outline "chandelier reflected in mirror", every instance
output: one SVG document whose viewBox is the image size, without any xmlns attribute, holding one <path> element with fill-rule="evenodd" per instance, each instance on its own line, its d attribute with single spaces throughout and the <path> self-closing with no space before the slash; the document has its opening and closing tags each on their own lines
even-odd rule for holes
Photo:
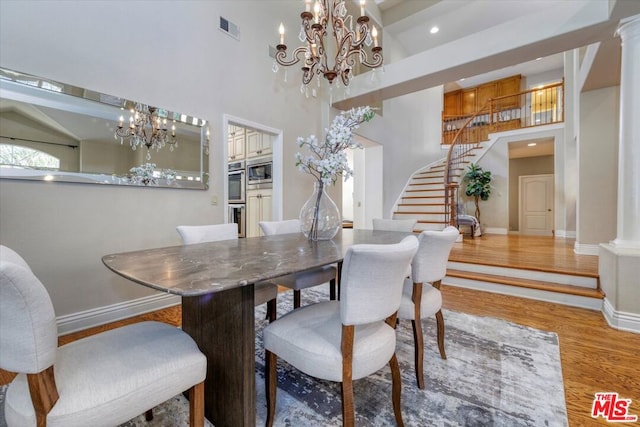
<svg viewBox="0 0 640 427">
<path fill-rule="evenodd" d="M 114 137 L 117 141 L 118 137 L 122 145 L 125 138 L 129 139 L 130 146 L 134 151 L 139 147 L 147 146 L 147 160 L 151 159 L 150 150 L 155 148 L 158 151 L 168 144 L 171 152 L 179 145 L 176 136 L 175 119 L 173 122 L 170 133 L 167 127 L 167 120 L 166 115 L 163 115 L 159 109 L 143 104 L 138 103 L 130 112 L 129 125 L 126 129 L 124 126 L 124 117 L 120 115 L 118 127 L 115 132 Z"/>
<path fill-rule="evenodd" d="M 302 82 L 301 91 L 305 92 L 315 75 L 319 87 L 321 76 L 328 80 L 330 90 L 335 79 L 347 88 L 358 63 L 373 69 L 380 67 L 383 63 L 382 49 L 378 43 L 378 35 L 375 26 L 369 24 L 370 20 L 365 14 L 365 0 L 360 0 L 360 15 L 354 23 L 353 17 L 347 14 L 345 0 L 316 0 L 311 12 L 311 0 L 305 0 L 305 11 L 301 13 L 302 22 L 298 39 L 304 44 L 293 51 L 291 57 L 287 59 L 287 46 L 284 42 L 284 25 L 280 24 L 280 42 L 277 46 L 273 71 L 278 72 L 278 64 L 285 66 L 293 66 L 302 60 Z M 370 46 L 371 58 L 366 52 Z M 328 61 L 333 55 L 333 65 Z"/>
</svg>

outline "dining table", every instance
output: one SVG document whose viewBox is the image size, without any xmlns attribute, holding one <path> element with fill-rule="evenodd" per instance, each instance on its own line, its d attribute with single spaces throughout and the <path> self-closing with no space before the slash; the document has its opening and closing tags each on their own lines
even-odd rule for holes
<svg viewBox="0 0 640 427">
<path fill-rule="evenodd" d="M 336 263 L 340 266 L 348 248 L 355 244 L 395 244 L 413 233 L 355 229 L 342 229 L 332 240 L 310 241 L 301 233 L 275 235 L 139 250 L 102 256 L 102 261 L 110 270 L 136 283 L 161 291 L 181 296 L 182 312 L 182 329 L 192 337 L 207 358 L 207 374 L 205 382 L 205 417 L 217 427 L 255 426 L 256 416 L 254 284 L 263 281 L 274 281 L 278 277 Z"/>
</svg>

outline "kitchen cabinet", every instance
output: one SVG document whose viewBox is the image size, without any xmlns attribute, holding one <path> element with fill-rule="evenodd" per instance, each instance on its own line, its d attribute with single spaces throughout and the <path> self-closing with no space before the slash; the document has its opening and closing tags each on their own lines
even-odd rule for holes
<svg viewBox="0 0 640 427">
<path fill-rule="evenodd" d="M 246 225 L 246 237 L 253 237 L 262 236 L 263 234 L 259 226 L 259 221 L 270 221 L 272 218 L 272 189 L 262 189 L 258 190 L 247 190 L 246 193 L 247 216 Z"/>
<path fill-rule="evenodd" d="M 271 135 L 255 131 L 247 131 L 246 136 L 246 157 L 256 157 L 266 155 L 272 153 Z"/>
<path fill-rule="evenodd" d="M 228 160 L 232 161 L 236 160 L 240 160 L 245 158 L 245 129 L 241 127 L 230 125 L 228 132 Z"/>
</svg>

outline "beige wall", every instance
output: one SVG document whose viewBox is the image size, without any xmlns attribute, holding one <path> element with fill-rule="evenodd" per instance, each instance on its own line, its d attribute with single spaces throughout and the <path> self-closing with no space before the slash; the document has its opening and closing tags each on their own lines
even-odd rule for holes
<svg viewBox="0 0 640 427">
<path fill-rule="evenodd" d="M 578 224 L 576 240 L 579 244 L 592 244 L 605 243 L 616 238 L 618 147 L 619 113 L 619 86 L 616 86 L 582 93 L 580 105 L 579 172 L 578 214 Z"/>
<path fill-rule="evenodd" d="M 519 231 L 519 176 L 525 175 L 554 174 L 554 156 L 551 155 L 547 156 L 543 156 L 509 159 L 509 231 Z"/>
<path fill-rule="evenodd" d="M 223 192 L 226 173 L 222 136 L 222 116 L 228 114 L 284 130 L 283 178 L 288 184 L 284 191 L 284 216 L 295 217 L 312 189 L 311 180 L 301 176 L 294 165 L 295 137 L 320 132 L 324 119 L 319 100 L 302 98 L 299 91 L 300 82 L 291 71 L 288 82 L 271 71 L 272 60 L 268 54 L 268 44 L 277 42 L 277 27 L 284 16 L 287 28 L 298 28 L 300 5 L 296 2 L 252 1 L 249 14 L 245 2 L 231 1 L 199 2 L 167 2 L 153 9 L 153 25 L 149 24 L 150 1 L 1 1 L 0 6 L 0 66 L 143 102 L 206 119 L 211 122 L 210 189 L 206 191 L 88 185 L 0 180 L 0 243 L 13 248 L 23 255 L 50 292 L 57 315 L 62 316 L 106 307 L 157 293 L 118 277 L 102 266 L 101 257 L 109 253 L 181 243 L 174 227 L 180 224 L 221 223 L 224 217 Z M 241 41 L 230 38 L 216 28 L 220 14 L 241 27 Z M 264 35 L 273 33 L 273 40 L 265 40 Z M 132 39 L 132 29 L 142 37 Z M 217 206 L 211 203 L 213 196 L 218 199 Z M 142 22 L 145 31 L 137 31 Z"/>
</svg>

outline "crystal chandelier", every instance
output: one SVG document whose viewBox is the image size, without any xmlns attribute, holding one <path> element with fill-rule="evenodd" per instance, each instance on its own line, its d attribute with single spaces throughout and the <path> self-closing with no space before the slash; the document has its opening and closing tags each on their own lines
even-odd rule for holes
<svg viewBox="0 0 640 427">
<path fill-rule="evenodd" d="M 135 151 L 138 147 L 147 146 L 147 160 L 151 159 L 150 150 L 154 148 L 158 151 L 167 144 L 172 152 L 178 145 L 176 134 L 175 119 L 171 127 L 171 133 L 167 128 L 167 121 L 166 117 L 161 117 L 157 108 L 151 107 L 147 105 L 138 103 L 130 112 L 129 125 L 126 129 L 123 125 L 124 117 L 120 115 L 118 128 L 116 129 L 114 137 L 116 140 L 120 137 L 120 143 L 123 143 L 124 138 L 129 138 L 130 147 Z"/>
<path fill-rule="evenodd" d="M 302 22 L 299 37 L 304 44 L 293 51 L 291 58 L 287 59 L 287 47 L 284 41 L 284 26 L 280 24 L 280 42 L 276 47 L 275 61 L 273 71 L 278 72 L 277 64 L 289 67 L 303 60 L 302 92 L 315 76 L 320 86 L 320 75 L 329 82 L 330 88 L 337 76 L 347 88 L 353 74 L 353 70 L 357 63 L 373 69 L 380 67 L 383 62 L 382 49 L 378 44 L 378 37 L 376 28 L 369 25 L 370 18 L 365 15 L 365 0 L 360 0 L 360 16 L 356 21 L 354 30 L 353 16 L 347 14 L 345 0 L 316 0 L 311 13 L 311 0 L 305 0 L 306 10 L 301 13 Z M 326 37 L 328 33 L 333 35 L 335 44 L 328 45 Z M 364 46 L 370 47 L 373 39 L 374 45 L 371 49 L 371 61 Z M 332 66 L 327 58 L 331 55 L 335 55 Z"/>
</svg>

